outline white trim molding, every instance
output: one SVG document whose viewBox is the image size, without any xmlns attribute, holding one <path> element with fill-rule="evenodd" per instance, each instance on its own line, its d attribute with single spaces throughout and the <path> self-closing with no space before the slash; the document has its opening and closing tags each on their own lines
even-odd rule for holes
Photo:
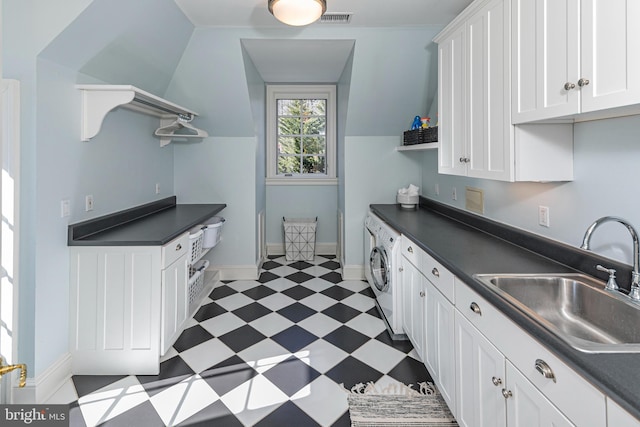
<svg viewBox="0 0 640 427">
<path fill-rule="evenodd" d="M 55 392 L 59 390 L 72 375 L 71 367 L 72 365 L 72 358 L 70 353 L 67 353 L 52 364 L 41 374 L 36 377 L 27 379 L 26 387 L 22 388 L 17 387 L 17 381 L 13 382 L 12 394 L 14 404 L 43 404 L 47 402 Z"/>
<path fill-rule="evenodd" d="M 259 265 L 228 265 L 224 266 L 216 265 L 215 267 L 220 273 L 219 280 L 257 280 L 259 277 Z"/>
<path fill-rule="evenodd" d="M 364 265 L 345 265 L 342 269 L 343 280 L 366 280 L 364 272 Z"/>
<path fill-rule="evenodd" d="M 315 255 L 336 255 L 337 243 L 315 243 Z M 285 245 L 284 243 L 271 243 L 267 245 L 267 254 L 272 255 L 281 256 L 286 254 Z"/>
</svg>

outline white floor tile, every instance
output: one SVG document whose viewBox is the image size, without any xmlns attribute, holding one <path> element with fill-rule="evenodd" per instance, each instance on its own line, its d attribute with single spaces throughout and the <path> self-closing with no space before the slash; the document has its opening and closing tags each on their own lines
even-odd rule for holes
<svg viewBox="0 0 640 427">
<path fill-rule="evenodd" d="M 320 293 L 315 293 L 299 301 L 301 303 L 318 311 L 321 311 L 331 306 L 336 304 L 336 300 L 325 295 Z"/>
<path fill-rule="evenodd" d="M 123 413 L 149 400 L 149 396 L 136 378 L 132 376 L 128 376 L 97 391 L 79 399 L 78 403 L 86 424 L 90 426 L 98 425 Z"/>
<path fill-rule="evenodd" d="M 166 425 L 176 425 L 218 400 L 220 398 L 213 389 L 198 375 L 194 375 L 167 389 L 153 396 L 150 400 L 160 417 Z"/>
<path fill-rule="evenodd" d="M 295 269 L 286 265 L 282 265 L 284 266 L 273 268 L 275 269 L 268 270 L 272 273 L 282 277 L 298 272 L 299 270 Z"/>
<path fill-rule="evenodd" d="M 233 313 L 228 312 L 223 314 L 204 321 L 199 324 L 213 335 L 217 337 L 224 335 L 226 333 L 245 325 L 244 321 Z"/>
<path fill-rule="evenodd" d="M 201 372 L 227 359 L 235 354 L 230 348 L 217 338 L 213 338 L 180 353 L 181 358 L 197 373 Z"/>
<path fill-rule="evenodd" d="M 274 291 L 281 292 L 297 285 L 298 284 L 290 280 L 281 277 L 267 282 L 264 285 L 274 290 Z"/>
<path fill-rule="evenodd" d="M 352 353 L 352 356 L 358 359 L 373 368 L 383 373 L 387 373 L 392 369 L 405 357 L 406 357 L 404 353 L 393 348 L 375 339 L 369 341 Z"/>
<path fill-rule="evenodd" d="M 319 372 L 323 374 L 332 368 L 347 357 L 349 354 L 328 342 L 323 340 L 318 340 L 293 354 L 299 359 Z"/>
<path fill-rule="evenodd" d="M 310 416 L 322 426 L 330 426 L 348 409 L 347 394 L 342 387 L 323 375 L 318 378 L 295 394 L 291 399 L 297 406 Z"/>
<path fill-rule="evenodd" d="M 356 293 L 341 301 L 342 303 L 359 310 L 365 312 L 369 310 L 374 307 L 375 307 L 375 303 L 373 299 L 364 295 Z"/>
<path fill-rule="evenodd" d="M 241 307 L 245 306 L 254 302 L 252 298 L 240 293 L 234 294 L 221 299 L 217 300 L 216 303 L 224 308 L 229 311 L 231 311 Z"/>
<path fill-rule="evenodd" d="M 176 351 L 174 347 L 170 347 L 165 354 L 165 355 L 160 358 L 160 362 L 163 362 L 172 358 L 179 354 L 177 350 Z"/>
<path fill-rule="evenodd" d="M 269 337 L 274 335 L 288 328 L 295 323 L 281 315 L 277 313 L 271 313 L 249 323 L 249 325 L 263 334 Z"/>
<path fill-rule="evenodd" d="M 332 271 L 332 270 L 322 267 L 318 265 L 314 265 L 310 267 L 303 270 L 302 271 L 313 276 L 319 277 Z"/>
<path fill-rule="evenodd" d="M 334 286 L 334 284 L 323 279 L 318 278 L 314 278 L 300 284 L 316 292 L 321 292 L 333 286 Z"/>
<path fill-rule="evenodd" d="M 226 285 L 233 289 L 239 292 L 242 292 L 246 290 L 251 289 L 255 287 L 260 285 L 261 284 L 257 281 L 249 280 L 251 281 L 239 280 L 238 281 L 234 281 Z"/>
<path fill-rule="evenodd" d="M 248 363 L 252 367 L 260 373 L 262 373 L 273 367 L 278 363 L 290 357 L 291 353 L 271 339 L 266 339 L 238 353 L 238 356 Z"/>
<path fill-rule="evenodd" d="M 282 308 L 292 304 L 296 302 L 296 300 L 278 292 L 278 293 L 273 294 L 261 299 L 259 303 L 271 310 L 276 311 Z M 292 284 L 293 282 L 288 281 Z"/>
<path fill-rule="evenodd" d="M 386 329 L 384 322 L 380 319 L 376 317 L 370 315 L 366 313 L 362 313 L 349 321 L 346 325 L 370 337 L 375 337 L 379 334 Z"/>
<path fill-rule="evenodd" d="M 288 400 L 289 397 L 262 375 L 258 375 L 222 396 L 221 399 L 225 406 L 245 425 L 250 426 L 255 424 L 283 403 Z"/>
<path fill-rule="evenodd" d="M 77 400 L 78 396 L 74 385 L 72 380 L 68 378 L 63 384 L 46 402 L 48 404 L 68 404 L 73 402 Z"/>
<path fill-rule="evenodd" d="M 365 289 L 369 287 L 370 287 L 369 283 L 365 281 L 353 280 L 349 281 L 344 281 L 340 282 L 340 286 L 353 291 L 356 292 L 360 292 Z"/>
<path fill-rule="evenodd" d="M 305 319 L 298 323 L 299 326 L 319 337 L 322 337 L 333 331 L 344 324 L 326 315 L 321 313 L 317 313 Z M 335 305 L 335 299 L 334 302 Z"/>
</svg>

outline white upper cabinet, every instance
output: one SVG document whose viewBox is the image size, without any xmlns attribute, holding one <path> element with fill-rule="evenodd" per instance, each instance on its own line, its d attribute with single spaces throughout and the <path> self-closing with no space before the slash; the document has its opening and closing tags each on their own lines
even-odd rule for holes
<svg viewBox="0 0 640 427">
<path fill-rule="evenodd" d="M 640 3 L 636 0 L 513 0 L 512 21 L 512 123 L 520 123 L 561 118 L 566 118 L 578 121 L 636 113 L 640 112 L 640 61 L 637 54 L 640 48 L 640 27 L 636 24 L 640 18 Z"/>
<path fill-rule="evenodd" d="M 521 130 L 511 124 L 511 0 L 476 0 L 434 39 L 438 43 L 439 59 L 439 173 L 507 181 L 568 181 L 573 179 L 573 133 L 569 125 L 539 125 Z"/>
</svg>

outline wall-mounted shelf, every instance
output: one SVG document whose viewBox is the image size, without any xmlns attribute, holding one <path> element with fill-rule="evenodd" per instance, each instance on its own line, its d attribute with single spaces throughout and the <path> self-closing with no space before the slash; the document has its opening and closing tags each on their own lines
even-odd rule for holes
<svg viewBox="0 0 640 427">
<path fill-rule="evenodd" d="M 180 117 L 191 119 L 197 115 L 197 113 L 130 85 L 76 85 L 77 89 L 81 90 L 82 98 L 81 141 L 88 141 L 99 133 L 104 119 L 109 112 L 118 107 L 122 107 L 160 118 L 162 124 L 166 124 L 168 120 L 174 120 Z M 175 134 L 175 138 L 202 138 L 206 136 L 206 132 L 195 135 Z M 171 140 L 170 135 L 162 135 L 161 146 L 168 144 Z"/>
<path fill-rule="evenodd" d="M 398 146 L 394 149 L 397 151 L 420 151 L 433 149 L 437 149 L 438 147 L 438 142 L 430 142 L 432 143 L 427 143 L 407 145 Z"/>
</svg>

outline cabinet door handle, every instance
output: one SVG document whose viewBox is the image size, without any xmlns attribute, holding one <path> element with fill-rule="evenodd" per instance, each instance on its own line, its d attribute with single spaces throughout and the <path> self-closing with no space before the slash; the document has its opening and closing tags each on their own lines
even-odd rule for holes
<svg viewBox="0 0 640 427">
<path fill-rule="evenodd" d="M 440 274 L 437 268 L 434 267 L 432 270 L 432 274 L 436 277 L 440 277 Z"/>
<path fill-rule="evenodd" d="M 470 161 L 470 159 L 466 157 L 460 157 L 459 161 L 461 162 L 459 163 L 469 163 Z"/>
<path fill-rule="evenodd" d="M 590 81 L 589 80 L 584 78 L 580 78 L 578 81 L 578 86 L 583 87 L 589 85 Z"/>
<path fill-rule="evenodd" d="M 502 390 L 502 394 L 505 399 L 509 399 L 508 398 L 513 396 L 512 392 L 511 391 L 503 388 Z"/>
<path fill-rule="evenodd" d="M 182 245 L 181 244 L 177 244 L 176 248 L 175 249 L 176 251 L 180 251 L 182 249 Z"/>
<path fill-rule="evenodd" d="M 409 253 L 413 253 L 413 249 L 410 245 L 407 249 L 407 250 Z"/>
<path fill-rule="evenodd" d="M 543 360 L 541 359 L 536 359 L 535 364 L 535 368 L 543 377 L 548 379 L 552 379 L 555 384 L 556 382 L 556 378 L 554 373 L 550 366 Z"/>
<path fill-rule="evenodd" d="M 482 315 L 481 310 L 479 306 L 476 302 L 472 302 L 470 305 L 470 309 L 475 313 L 481 316 Z"/>
<path fill-rule="evenodd" d="M 419 293 L 420 297 L 425 297 L 425 293 L 424 291 L 420 291 Z"/>
<path fill-rule="evenodd" d="M 575 88 L 575 84 L 570 82 L 566 82 L 564 86 L 564 89 L 568 91 L 573 89 Z"/>
<path fill-rule="evenodd" d="M 399 272 L 403 272 L 403 267 L 399 267 Z"/>
<path fill-rule="evenodd" d="M 498 386 L 502 384 L 502 382 L 501 378 L 495 377 L 496 376 L 492 377 L 492 382 L 494 386 Z"/>
</svg>

